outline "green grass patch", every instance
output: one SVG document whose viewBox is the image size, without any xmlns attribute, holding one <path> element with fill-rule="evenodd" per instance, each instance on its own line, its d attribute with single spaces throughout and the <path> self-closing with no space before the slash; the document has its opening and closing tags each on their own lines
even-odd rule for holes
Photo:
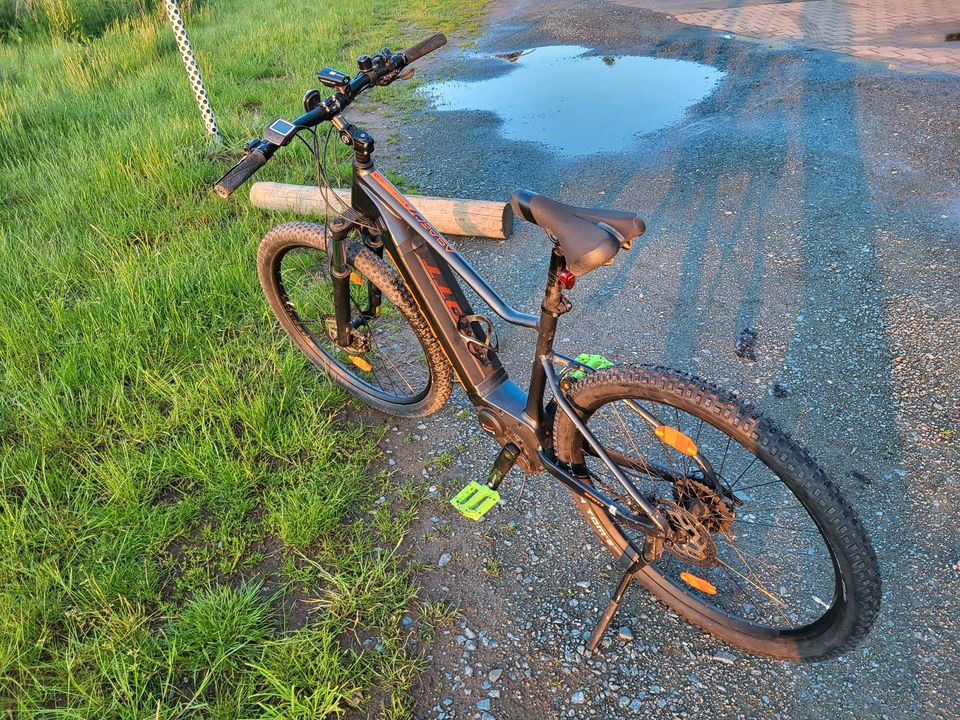
<svg viewBox="0 0 960 720">
<path fill-rule="evenodd" d="M 0 7 L 0 34 L 17 39 L 24 37 L 30 38 L 45 37 L 80 40 L 98 35 L 119 20 L 145 14 L 154 9 L 161 3 L 152 0 L 4 0 Z M 189 0 L 182 5 L 187 8 L 192 4 Z"/>
<path fill-rule="evenodd" d="M 351 711 L 402 718 L 418 661 L 411 657 L 398 620 L 416 593 L 410 570 L 395 550 L 420 500 L 411 488 L 400 493 L 399 504 L 368 514 L 388 479 L 367 477 L 377 431 L 347 426 L 337 415 L 346 397 L 307 364 L 275 327 L 256 281 L 254 258 L 259 237 L 278 219 L 254 211 L 241 197 L 226 204 L 208 190 L 245 142 L 274 117 L 296 115 L 300 96 L 324 64 L 350 70 L 353 56 L 387 45 L 402 47 L 435 30 L 470 30 L 478 21 L 477 11 L 452 0 L 323 2 L 228 0 L 193 3 L 188 25 L 229 146 L 215 153 L 207 143 L 173 40 L 153 2 L 20 2 L 18 8 L 69 10 L 76 21 L 61 33 L 36 15 L 31 34 L 23 17 L 1 16 L 8 34 L 0 52 L 0 353 L 0 710 L 12 717 L 141 718 L 327 717 Z M 264 178 L 309 181 L 312 172 L 303 149 L 287 149 L 263 173 Z M 401 88 L 379 95 L 401 105 L 410 101 Z"/>
</svg>

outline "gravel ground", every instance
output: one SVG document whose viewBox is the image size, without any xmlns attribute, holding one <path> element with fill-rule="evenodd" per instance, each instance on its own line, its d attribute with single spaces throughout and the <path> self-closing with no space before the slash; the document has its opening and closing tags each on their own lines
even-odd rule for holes
<svg viewBox="0 0 960 720">
<path fill-rule="evenodd" d="M 552 2 L 501 11 L 477 50 L 481 54 L 555 44 L 584 44 L 603 54 L 644 54 L 706 62 L 728 73 L 720 88 L 677 125 L 637 140 L 617 153 L 570 161 L 536 146 L 499 139 L 494 114 L 427 112 L 399 132 L 401 146 L 381 145 L 381 166 L 396 165 L 430 194 L 503 198 L 516 187 L 528 187 L 569 202 L 638 210 L 649 228 L 633 250 L 579 282 L 558 336 L 561 350 L 601 352 L 620 362 L 655 362 L 686 369 L 740 391 L 810 446 L 857 508 L 877 549 L 885 584 L 881 617 L 862 647 L 840 659 L 813 665 L 791 665 L 751 657 L 700 633 L 634 586 L 597 657 L 584 653 L 583 643 L 620 576 L 558 485 L 545 475 L 525 478 L 516 470 L 502 487 L 504 502 L 479 525 L 458 516 L 446 502 L 467 480 L 483 478 L 496 450 L 477 427 L 461 391 L 447 409 L 426 421 L 400 424 L 383 441 L 401 475 L 417 474 L 423 462 L 432 497 L 409 548 L 436 569 L 423 573 L 424 598 L 457 604 L 461 617 L 424 648 L 430 668 L 418 692 L 418 718 L 658 717 L 855 718 L 955 718 L 960 570 L 958 419 L 958 273 L 960 89 L 948 75 L 901 74 L 825 52 L 777 49 L 674 23 L 664 15 L 612 5 Z M 538 305 L 549 246 L 539 229 L 524 223 L 505 244 L 470 238 L 458 242 L 464 254 L 518 307 L 532 312 Z M 526 382 L 531 351 L 527 334 L 500 324 L 502 357 L 519 382 Z M 464 80 L 506 70 L 501 60 L 468 57 L 454 48 L 446 50 L 444 74 Z M 736 339 L 746 327 L 758 334 L 755 362 L 734 354 Z"/>
</svg>

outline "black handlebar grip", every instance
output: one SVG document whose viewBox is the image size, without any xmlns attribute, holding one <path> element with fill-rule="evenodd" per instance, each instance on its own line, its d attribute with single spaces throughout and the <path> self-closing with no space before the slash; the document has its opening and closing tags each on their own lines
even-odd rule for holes
<svg viewBox="0 0 960 720">
<path fill-rule="evenodd" d="M 438 33 L 403 51 L 403 53 L 407 63 L 411 63 L 431 52 L 441 47 L 447 43 L 447 38 L 443 33 Z"/>
<path fill-rule="evenodd" d="M 241 185 L 265 165 L 268 159 L 262 151 L 256 150 L 244 157 L 221 178 L 214 186 L 214 191 L 223 198 L 227 198 Z"/>
</svg>

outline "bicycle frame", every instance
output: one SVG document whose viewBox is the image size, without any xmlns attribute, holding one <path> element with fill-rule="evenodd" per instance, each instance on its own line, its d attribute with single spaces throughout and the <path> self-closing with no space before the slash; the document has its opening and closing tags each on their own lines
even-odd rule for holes
<svg viewBox="0 0 960 720">
<path fill-rule="evenodd" d="M 481 427 L 503 446 L 490 481 L 495 488 L 516 461 L 526 473 L 546 469 L 573 493 L 640 529 L 650 539 L 661 539 L 672 535 L 668 521 L 632 484 L 565 399 L 554 365 L 593 370 L 552 350 L 558 319 L 571 306 L 561 293 L 557 276 L 566 267 L 564 257 L 557 251 L 552 252 L 540 317 L 518 311 L 505 302 L 458 252 L 384 175 L 377 171 L 368 153 L 358 153 L 353 165 L 352 207 L 380 227 L 379 244 L 372 248 L 389 255 L 477 412 Z M 544 400 L 548 385 L 559 409 L 569 415 L 591 451 L 601 459 L 643 513 L 636 513 L 571 472 L 556 460 L 549 436 L 553 415 Z M 510 324 L 538 331 L 529 389 L 525 394 L 508 376 L 460 286 L 458 276 L 500 317 Z M 346 214 L 333 221 L 330 256 L 335 298 L 348 297 L 349 269 L 346 265 L 346 236 L 358 226 Z M 347 303 L 337 303 L 345 317 L 338 317 L 338 330 L 347 331 Z M 640 410 L 647 422 L 657 426 L 657 420 Z"/>
</svg>

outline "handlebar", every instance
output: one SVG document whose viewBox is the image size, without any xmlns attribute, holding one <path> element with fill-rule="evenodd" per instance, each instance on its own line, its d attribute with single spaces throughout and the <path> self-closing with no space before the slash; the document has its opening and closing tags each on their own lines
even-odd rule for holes
<svg viewBox="0 0 960 720">
<path fill-rule="evenodd" d="M 262 141 L 256 145 L 248 148 L 249 152 L 242 157 L 240 161 L 214 184 L 214 191 L 223 198 L 227 198 L 241 185 L 256 173 L 259 169 L 265 165 L 277 147 L 266 141 Z"/>
<path fill-rule="evenodd" d="M 358 60 L 360 70 L 353 79 L 334 70 L 324 70 L 320 75 L 321 83 L 335 89 L 334 93 L 322 101 L 317 102 L 302 115 L 293 121 L 278 120 L 267 127 L 265 139 L 256 138 L 247 143 L 243 158 L 215 183 L 214 190 L 220 197 L 227 198 L 241 185 L 265 165 L 277 149 L 289 143 L 300 130 L 312 128 L 337 116 L 363 92 L 376 85 L 386 85 L 409 76 L 402 72 L 407 65 L 446 44 L 447 38 L 442 34 L 438 33 L 398 53 L 392 53 L 386 47 L 373 57 L 363 56 Z"/>
<path fill-rule="evenodd" d="M 405 50 L 400 53 L 404 56 L 406 63 L 411 63 L 420 58 L 446 44 L 447 38 L 441 33 L 437 33 L 423 41 Z"/>
</svg>

